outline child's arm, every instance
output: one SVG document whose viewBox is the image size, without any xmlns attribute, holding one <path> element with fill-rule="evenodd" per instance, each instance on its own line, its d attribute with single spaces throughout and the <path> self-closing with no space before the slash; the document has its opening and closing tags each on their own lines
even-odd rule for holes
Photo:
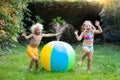
<svg viewBox="0 0 120 80">
<path fill-rule="evenodd" d="M 24 36 L 25 39 L 29 39 L 34 35 L 31 34 L 27 36 L 26 33 L 23 33 L 22 36 Z"/>
<path fill-rule="evenodd" d="M 98 30 L 94 29 L 94 33 L 100 34 L 101 32 L 102 34 L 102 29 L 100 25 L 100 22 L 99 21 L 95 21 L 95 24 L 98 28 Z"/>
<path fill-rule="evenodd" d="M 50 34 L 42 34 L 44 38 L 45 37 L 51 37 L 56 36 L 62 33 L 58 33 L 54 34 L 48 33 Z"/>
<path fill-rule="evenodd" d="M 78 41 L 82 41 L 81 40 L 83 37 L 83 31 L 80 35 L 79 37 L 78 35 L 78 31 L 73 32 L 75 33 L 75 36 Z"/>
</svg>

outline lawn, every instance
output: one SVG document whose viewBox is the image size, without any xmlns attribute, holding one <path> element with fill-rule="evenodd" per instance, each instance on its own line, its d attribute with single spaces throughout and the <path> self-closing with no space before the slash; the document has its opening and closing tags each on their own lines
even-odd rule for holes
<svg viewBox="0 0 120 80">
<path fill-rule="evenodd" d="M 120 80 L 120 49 L 119 45 L 112 44 L 108 43 L 103 43 L 99 44 L 97 43 L 93 46 L 95 46 L 95 50 L 93 58 L 92 69 L 91 73 L 87 73 L 86 68 L 87 59 L 85 59 L 85 60 L 81 66 L 78 66 L 77 63 L 80 58 L 81 58 L 82 52 L 81 48 L 81 44 L 78 45 L 77 43 L 72 45 L 75 50 L 76 54 L 76 59 L 75 63 L 73 67 L 70 71 L 66 72 L 49 72 L 43 69 L 41 69 L 41 65 L 39 65 L 40 69 L 40 71 L 38 72 L 35 71 L 31 72 L 30 73 L 28 69 L 30 60 L 27 56 L 26 51 L 26 46 L 23 46 L 19 45 L 15 48 L 12 50 L 16 50 L 11 54 L 10 54 L 0 57 L 0 80 Z M 40 48 L 41 50 L 41 47 Z"/>
</svg>

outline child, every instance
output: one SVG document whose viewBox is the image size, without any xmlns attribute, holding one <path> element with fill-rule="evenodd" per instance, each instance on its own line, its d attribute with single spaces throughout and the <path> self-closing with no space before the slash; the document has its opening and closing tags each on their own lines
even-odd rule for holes
<svg viewBox="0 0 120 80">
<path fill-rule="evenodd" d="M 99 21 L 95 21 L 95 25 L 99 28 L 98 29 L 97 31 L 95 28 L 89 20 L 86 20 L 83 24 L 81 28 L 82 31 L 79 37 L 78 35 L 78 31 L 73 32 L 75 33 L 76 40 L 77 39 L 79 42 L 83 37 L 84 39 L 82 49 L 83 49 L 83 53 L 82 58 L 78 63 L 78 65 L 81 65 L 83 61 L 85 58 L 86 57 L 88 57 L 87 70 L 89 72 L 90 72 L 92 61 L 92 57 L 94 49 L 93 45 L 94 39 L 94 35 L 95 33 L 99 34 L 103 32 L 102 31 Z"/>
<path fill-rule="evenodd" d="M 38 23 L 34 25 L 31 27 L 32 34 L 31 34 L 27 36 L 26 33 L 23 33 L 22 36 L 24 36 L 25 39 L 31 39 L 30 42 L 30 43 L 27 48 L 28 57 L 32 58 L 31 59 L 30 65 L 29 68 L 30 71 L 33 71 L 32 68 L 34 62 L 35 62 L 36 70 L 37 71 L 39 71 L 38 64 L 38 47 L 43 37 L 50 37 L 59 35 L 61 33 L 53 34 L 42 34 L 43 26 L 44 25 Z"/>
</svg>

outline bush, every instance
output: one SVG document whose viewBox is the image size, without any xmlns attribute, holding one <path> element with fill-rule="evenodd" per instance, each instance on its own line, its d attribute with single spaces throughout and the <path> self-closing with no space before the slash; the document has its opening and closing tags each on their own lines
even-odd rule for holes
<svg viewBox="0 0 120 80">
<path fill-rule="evenodd" d="M 53 21 L 51 22 L 55 23 L 59 23 L 61 26 L 62 28 L 66 23 L 66 21 L 60 17 L 57 17 L 51 20 Z"/>
<path fill-rule="evenodd" d="M 20 33 L 24 31 L 23 24 L 22 19 L 23 21 L 24 11 L 25 10 L 26 10 L 28 0 L 0 0 L 0 45 L 1 43 L 0 48 L 0 50 L 7 49 L 8 49 L 12 46 L 15 46 L 15 43 L 17 43 L 17 38 L 19 34 Z"/>
</svg>

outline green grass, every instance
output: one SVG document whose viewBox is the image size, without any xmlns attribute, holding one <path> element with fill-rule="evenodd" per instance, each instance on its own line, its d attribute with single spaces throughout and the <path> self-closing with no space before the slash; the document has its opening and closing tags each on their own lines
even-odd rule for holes
<svg viewBox="0 0 120 80">
<path fill-rule="evenodd" d="M 104 43 L 106 44 L 95 44 L 95 51 L 93 57 L 92 69 L 91 73 L 87 73 L 86 69 L 87 63 L 87 59 L 85 59 L 85 60 L 81 66 L 77 66 L 77 63 L 79 59 L 80 59 L 82 54 L 81 45 L 76 44 L 72 45 L 75 50 L 76 54 L 76 59 L 75 64 L 71 70 L 67 72 L 62 73 L 60 72 L 50 72 L 41 69 L 41 65 L 38 67 L 40 67 L 40 71 L 38 72 L 35 71 L 31 72 L 30 73 L 28 69 L 30 60 L 27 56 L 26 52 L 26 48 L 27 47 L 18 45 L 18 47 L 13 49 L 15 50 L 13 54 L 10 54 L 0 57 L 0 80 L 120 80 L 120 47 L 118 45 L 110 44 Z"/>
</svg>

